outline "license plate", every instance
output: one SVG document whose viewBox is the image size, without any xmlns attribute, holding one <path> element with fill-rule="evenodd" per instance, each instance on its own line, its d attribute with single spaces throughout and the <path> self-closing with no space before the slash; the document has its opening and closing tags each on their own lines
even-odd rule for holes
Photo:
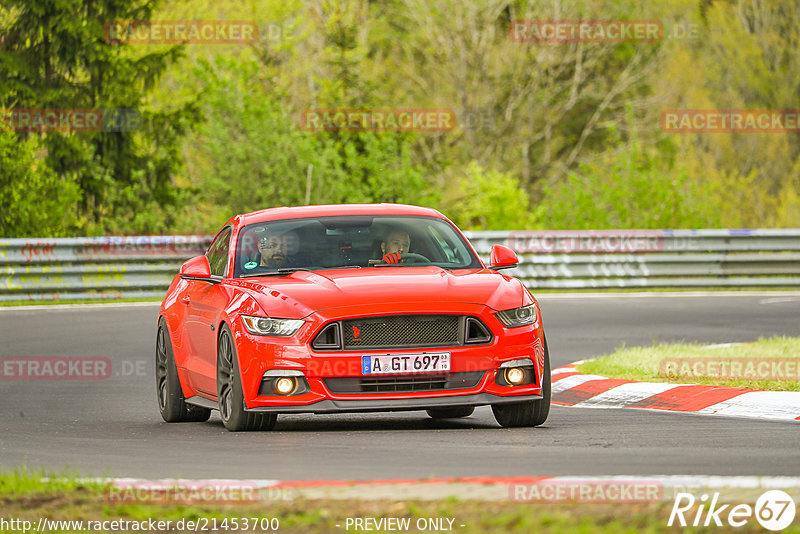
<svg viewBox="0 0 800 534">
<path fill-rule="evenodd" d="M 440 352 L 438 353 L 389 355 L 378 355 L 362 356 L 362 374 L 366 375 L 385 374 L 417 373 L 450 371 L 450 352 Z"/>
</svg>

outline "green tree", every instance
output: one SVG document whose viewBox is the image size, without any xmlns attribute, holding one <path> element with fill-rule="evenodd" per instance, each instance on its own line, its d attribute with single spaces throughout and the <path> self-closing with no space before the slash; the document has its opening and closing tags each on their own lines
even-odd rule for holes
<svg viewBox="0 0 800 534">
<path fill-rule="evenodd" d="M 153 0 L 135 0 L 128 2 L 112 0 L 8 0 L 1 33 L 5 34 L 0 55 L 0 78 L 5 82 L 0 92 L 10 108 L 121 109 L 141 116 L 141 129 L 133 131 L 63 132 L 48 131 L 41 142 L 46 150 L 45 163 L 63 180 L 77 183 L 81 192 L 81 211 L 87 216 L 88 232 L 153 232 L 167 230 L 171 224 L 171 208 L 178 198 L 171 178 L 180 167 L 179 141 L 193 115 L 192 103 L 176 104 L 168 111 L 149 109 L 146 98 L 167 67 L 181 55 L 180 45 L 162 50 L 136 54 L 127 46 L 110 42 L 104 38 L 104 26 L 114 20 L 149 21 L 157 2 Z"/>
<path fill-rule="evenodd" d="M 720 198 L 709 184 L 690 175 L 686 166 L 676 163 L 674 149 L 668 142 L 662 142 L 659 150 L 643 146 L 634 138 L 631 142 L 619 144 L 617 148 L 599 155 L 595 161 L 582 163 L 577 171 L 569 173 L 567 180 L 545 187 L 537 215 L 537 226 L 550 229 L 661 229 L 694 227 L 699 228 L 720 226 Z"/>
<path fill-rule="evenodd" d="M 482 168 L 476 161 L 471 161 L 465 171 L 449 169 L 458 175 L 447 181 L 452 185 L 443 198 L 443 210 L 461 228 L 467 230 L 505 230 L 526 229 L 531 225 L 532 219 L 529 209 L 529 197 L 526 191 L 520 187 L 518 180 L 511 174 Z"/>
<path fill-rule="evenodd" d="M 0 203 L 0 237 L 6 238 L 17 237 L 57 237 L 67 235 L 78 224 L 77 205 L 80 195 L 77 184 L 59 177 L 46 165 L 41 156 L 42 149 L 37 139 L 33 137 L 21 140 L 12 132 L 0 130 Z"/>
<path fill-rule="evenodd" d="M 300 111 L 292 111 L 287 97 L 280 95 L 255 61 L 218 56 L 213 62 L 201 61 L 196 73 L 202 89 L 204 122 L 197 126 L 195 135 L 186 142 L 197 151 L 189 167 L 197 194 L 197 205 L 187 217 L 188 229 L 199 227 L 207 231 L 232 214 L 274 206 L 313 203 L 399 202 L 428 203 L 423 170 L 412 162 L 411 138 L 410 134 L 370 132 L 313 132 L 300 129 Z"/>
<path fill-rule="evenodd" d="M 690 43 L 675 42 L 666 47 L 660 77 L 655 80 L 661 109 L 778 110 L 797 110 L 800 85 L 797 73 L 800 68 L 800 3 L 777 0 L 722 0 L 697 2 L 702 8 L 695 21 L 698 31 L 697 39 Z M 727 200 L 719 205 L 722 224 L 752 227 L 797 226 L 800 222 L 797 203 L 800 196 L 800 139 L 796 132 L 755 133 L 734 131 L 729 133 L 680 133 L 673 136 L 684 154 L 684 159 L 694 175 L 708 184 L 716 197 Z"/>
</svg>

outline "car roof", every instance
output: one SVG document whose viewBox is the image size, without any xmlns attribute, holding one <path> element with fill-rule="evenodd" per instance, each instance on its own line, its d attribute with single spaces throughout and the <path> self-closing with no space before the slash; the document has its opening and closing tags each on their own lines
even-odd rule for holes
<svg viewBox="0 0 800 534">
<path fill-rule="evenodd" d="M 447 219 L 435 209 L 410 205 L 386 203 L 378 204 L 350 204 L 316 205 L 289 207 L 279 207 L 260 210 L 235 216 L 230 221 L 238 220 L 239 224 L 243 225 L 276 220 L 325 216 L 383 215 L 427 216 Z"/>
</svg>

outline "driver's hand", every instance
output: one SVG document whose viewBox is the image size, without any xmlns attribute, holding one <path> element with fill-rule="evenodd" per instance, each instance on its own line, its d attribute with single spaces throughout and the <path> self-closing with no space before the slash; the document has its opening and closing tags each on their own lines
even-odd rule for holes
<svg viewBox="0 0 800 534">
<path fill-rule="evenodd" d="M 382 259 L 385 263 L 390 264 L 396 264 L 402 262 L 403 258 L 401 253 L 397 252 L 391 252 L 384 255 Z"/>
</svg>

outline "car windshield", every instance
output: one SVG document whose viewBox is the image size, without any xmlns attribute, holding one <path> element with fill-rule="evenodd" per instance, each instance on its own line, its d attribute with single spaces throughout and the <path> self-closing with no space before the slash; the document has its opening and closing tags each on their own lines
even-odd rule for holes
<svg viewBox="0 0 800 534">
<path fill-rule="evenodd" d="M 447 221 L 435 217 L 407 216 L 328 216 L 322 217 L 282 220 L 252 224 L 242 228 L 238 237 L 234 271 L 236 277 L 283 275 L 299 270 L 316 270 L 350 268 L 415 267 L 434 265 L 446 269 L 479 268 L 481 264 L 459 232 Z"/>
</svg>

